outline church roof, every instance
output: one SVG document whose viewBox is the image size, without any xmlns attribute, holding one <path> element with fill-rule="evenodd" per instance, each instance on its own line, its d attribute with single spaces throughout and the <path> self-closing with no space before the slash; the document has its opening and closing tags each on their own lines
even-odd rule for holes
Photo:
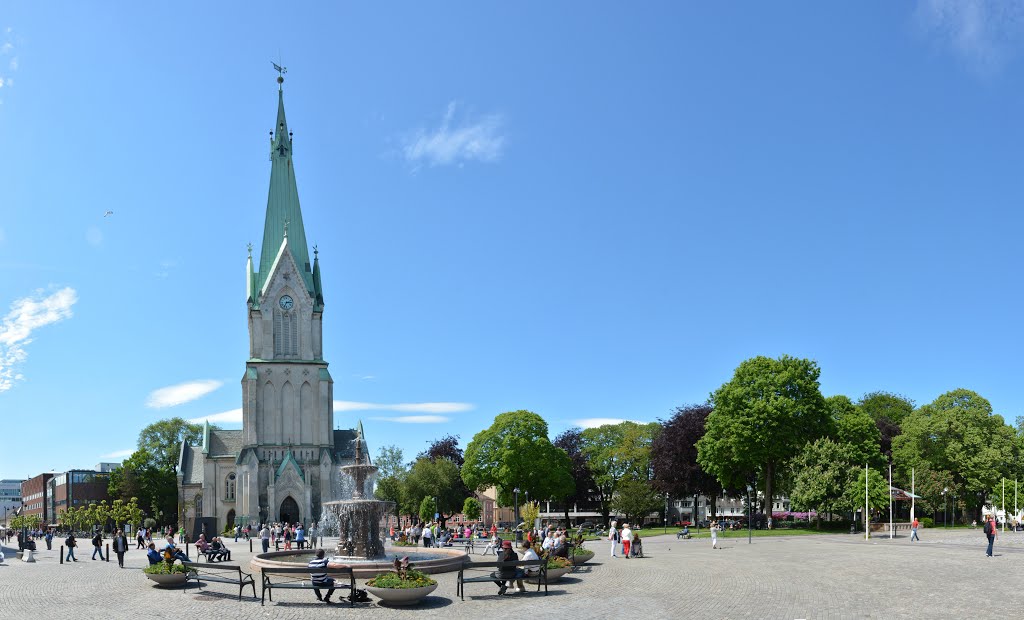
<svg viewBox="0 0 1024 620">
<path fill-rule="evenodd" d="M 243 442 L 242 430 L 211 429 L 209 433 L 208 453 L 211 457 L 226 456 L 236 457 L 241 450 Z"/>
<path fill-rule="evenodd" d="M 293 466 L 301 478 L 303 473 L 291 450 L 289 449 L 280 464 L 276 472 L 276 477 L 282 476 L 289 465 Z"/>
<path fill-rule="evenodd" d="M 333 431 L 334 447 L 334 451 L 333 455 L 335 463 L 345 463 L 353 461 L 355 457 L 355 444 L 361 428 L 361 423 L 359 429 L 337 429 Z M 365 464 L 372 464 L 364 435 L 362 442 L 362 453 Z"/>
<path fill-rule="evenodd" d="M 258 273 L 254 274 L 250 294 L 261 290 L 272 272 L 272 266 L 285 235 L 289 238 L 289 250 L 302 275 L 306 288 L 312 298 L 317 298 L 299 201 L 292 157 L 293 139 L 288 130 L 283 100 L 283 91 L 279 89 L 277 121 L 272 137 L 270 158 L 272 163 L 270 183 Z M 258 304 L 258 299 L 253 299 L 251 303 Z"/>
<path fill-rule="evenodd" d="M 203 484 L 203 462 L 204 456 L 201 450 L 187 444 L 183 447 L 182 456 L 182 470 L 181 472 L 183 484 Z"/>
</svg>

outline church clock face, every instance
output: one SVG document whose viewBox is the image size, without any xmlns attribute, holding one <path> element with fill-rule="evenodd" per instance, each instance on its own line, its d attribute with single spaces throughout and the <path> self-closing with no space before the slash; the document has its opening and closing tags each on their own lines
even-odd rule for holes
<svg viewBox="0 0 1024 620">
<path fill-rule="evenodd" d="M 292 297 L 285 295 L 280 298 L 279 303 L 280 307 L 285 310 L 290 310 L 293 306 L 294 303 Z"/>
</svg>

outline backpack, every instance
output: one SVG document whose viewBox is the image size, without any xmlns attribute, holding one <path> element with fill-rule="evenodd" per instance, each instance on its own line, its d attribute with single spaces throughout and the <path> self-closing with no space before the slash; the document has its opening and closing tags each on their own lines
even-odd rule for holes
<svg viewBox="0 0 1024 620">
<path fill-rule="evenodd" d="M 993 534 L 992 521 L 991 520 L 987 521 L 986 521 L 983 528 L 984 534 L 989 535 Z"/>
</svg>

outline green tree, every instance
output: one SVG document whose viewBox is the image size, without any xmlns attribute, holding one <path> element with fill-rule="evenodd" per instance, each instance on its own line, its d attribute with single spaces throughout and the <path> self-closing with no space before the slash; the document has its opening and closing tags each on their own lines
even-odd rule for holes
<svg viewBox="0 0 1024 620">
<path fill-rule="evenodd" d="M 628 421 L 617 424 L 585 429 L 582 433 L 582 451 L 590 467 L 604 519 L 608 521 L 612 500 L 621 481 L 628 480 L 648 482 L 653 477 L 651 465 L 651 445 L 661 428 L 659 423 L 640 424 Z"/>
<path fill-rule="evenodd" d="M 574 490 L 570 461 L 566 452 L 552 445 L 548 437 L 548 426 L 541 416 L 529 411 L 520 410 L 499 414 L 490 427 L 476 434 L 465 451 L 465 461 L 461 474 L 466 485 L 472 490 L 483 490 L 493 485 L 498 491 L 498 503 L 503 506 L 513 505 L 513 489 L 517 487 L 530 492 L 533 497 L 561 499 L 572 494 Z"/>
<path fill-rule="evenodd" d="M 844 498 L 855 472 L 848 445 L 838 443 L 828 438 L 820 438 L 815 441 L 807 444 L 793 461 L 794 476 L 790 497 L 793 508 L 805 510 L 815 510 L 819 513 L 844 511 L 848 508 Z"/>
<path fill-rule="evenodd" d="M 898 425 L 914 411 L 914 401 L 904 396 L 884 391 L 876 391 L 863 395 L 857 404 L 875 421 L 886 419 Z"/>
<path fill-rule="evenodd" d="M 482 511 L 481 503 L 474 497 L 467 497 L 463 503 L 462 514 L 470 521 L 476 521 L 480 518 Z"/>
<path fill-rule="evenodd" d="M 888 480 L 878 471 L 874 469 L 869 469 L 868 479 L 867 498 L 869 511 L 879 510 L 888 507 L 890 499 Z M 855 475 L 851 475 L 849 483 L 846 488 L 843 499 L 846 509 L 852 512 L 863 509 L 865 505 L 865 472 L 864 468 L 858 468 Z"/>
<path fill-rule="evenodd" d="M 1013 429 L 1004 422 L 1002 416 L 993 414 L 990 402 L 971 390 L 957 389 L 939 396 L 935 401 L 916 410 L 903 421 L 903 433 L 892 440 L 894 462 L 903 479 L 909 479 L 912 467 L 917 472 L 933 472 L 937 479 L 948 478 L 948 493 L 962 499 L 967 508 L 974 511 L 975 518 L 980 520 L 980 509 L 985 495 L 995 488 L 1003 476 L 1008 476 L 1018 454 L 1018 439 Z M 930 496 L 930 502 L 941 505 L 945 498 Z"/>
<path fill-rule="evenodd" d="M 458 466 L 450 460 L 443 458 L 432 461 L 426 457 L 420 457 L 413 464 L 405 479 L 405 483 L 402 495 L 411 498 L 429 498 L 431 502 L 430 518 L 434 518 L 433 499 L 437 499 L 437 511 L 441 516 L 442 525 L 447 518 L 461 510 L 466 496 Z M 420 514 L 422 517 L 422 499 L 420 499 Z"/>
<path fill-rule="evenodd" d="M 523 528 L 528 529 L 534 527 L 540 513 L 540 505 L 538 501 L 534 500 L 525 503 L 520 507 L 521 521 L 525 524 Z"/>
<path fill-rule="evenodd" d="M 401 513 L 402 497 L 404 481 L 408 471 L 403 461 L 403 451 L 395 445 L 381 447 L 375 460 L 375 464 L 378 468 L 378 475 L 374 492 L 375 497 L 380 500 L 395 502 L 395 515 L 398 519 Z"/>
<path fill-rule="evenodd" d="M 658 511 L 662 506 L 663 501 L 661 496 L 653 489 L 649 483 L 637 480 L 622 480 L 619 485 L 612 503 L 612 508 L 618 513 L 622 514 L 629 523 L 641 524 L 645 518 L 653 512 Z"/>
<path fill-rule="evenodd" d="M 879 429 L 872 417 L 855 404 L 846 396 L 838 395 L 825 399 L 836 428 L 835 438 L 837 442 L 846 446 L 846 462 L 852 465 L 859 465 L 868 464 L 881 467 L 883 460 L 879 447 L 880 435 Z"/>
<path fill-rule="evenodd" d="M 124 461 L 121 466 L 111 472 L 108 484 L 108 492 L 112 499 L 119 499 L 126 503 L 134 497 L 139 505 L 150 507 L 154 514 L 177 514 L 177 484 L 174 470 L 161 465 L 159 459 L 149 449 L 141 448 Z"/>
<path fill-rule="evenodd" d="M 727 488 L 743 488 L 755 474 L 760 477 L 765 513 L 769 512 L 780 476 L 788 471 L 788 463 L 807 443 L 825 434 L 831 426 L 828 408 L 819 388 L 820 370 L 815 362 L 786 356 L 776 359 L 757 357 L 742 362 L 731 380 L 714 392 L 711 399 L 713 410 L 707 419 L 705 434 L 698 442 L 698 461 L 702 468 L 716 477 Z"/>
<path fill-rule="evenodd" d="M 419 508 L 419 516 L 421 521 L 426 522 L 430 522 L 434 520 L 434 515 L 437 511 L 435 509 L 436 505 L 435 500 L 432 496 L 422 497 Z"/>
<path fill-rule="evenodd" d="M 169 419 L 161 420 L 148 425 L 141 430 L 138 439 L 138 448 L 145 451 L 153 460 L 151 464 L 155 467 L 168 470 L 176 473 L 182 441 L 187 441 L 193 445 L 199 443 L 203 436 L 203 425 L 191 423 L 179 417 Z"/>
</svg>

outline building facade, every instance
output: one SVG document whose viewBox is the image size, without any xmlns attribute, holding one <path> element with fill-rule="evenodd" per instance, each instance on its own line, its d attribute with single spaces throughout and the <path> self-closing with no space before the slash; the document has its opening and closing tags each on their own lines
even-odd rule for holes
<svg viewBox="0 0 1024 620">
<path fill-rule="evenodd" d="M 293 140 L 287 124 L 283 99 L 282 78 L 278 78 L 278 111 L 270 146 L 271 175 L 258 268 L 254 266 L 251 245 L 246 270 L 246 298 L 249 351 L 242 378 L 242 430 L 204 429 L 202 445 L 181 445 L 178 470 L 179 520 L 187 525 L 199 519 L 214 519 L 217 530 L 231 523 L 308 522 L 319 520 L 322 502 L 345 498 L 339 466 L 353 463 L 356 441 L 362 442 L 362 454 L 370 454 L 360 429 L 335 429 L 333 383 L 322 347 L 324 301 L 317 248 L 310 259 L 293 166 Z"/>
<path fill-rule="evenodd" d="M 0 512 L 3 516 L 5 526 L 8 519 L 12 513 L 22 506 L 22 480 L 8 479 L 2 479 L 0 482 Z"/>
<path fill-rule="evenodd" d="M 43 473 L 21 483 L 22 502 L 24 506 L 24 515 L 38 515 L 44 524 L 49 524 L 54 522 L 53 514 L 50 510 L 48 499 L 49 481 L 55 475 L 52 473 Z"/>
<path fill-rule="evenodd" d="M 109 480 L 109 473 L 92 470 L 70 470 L 64 473 L 54 474 L 46 483 L 47 487 L 46 496 L 48 504 L 48 514 L 53 516 L 53 522 L 59 522 L 61 514 L 69 507 L 79 508 L 86 505 L 103 501 L 110 501 L 108 490 Z"/>
</svg>

